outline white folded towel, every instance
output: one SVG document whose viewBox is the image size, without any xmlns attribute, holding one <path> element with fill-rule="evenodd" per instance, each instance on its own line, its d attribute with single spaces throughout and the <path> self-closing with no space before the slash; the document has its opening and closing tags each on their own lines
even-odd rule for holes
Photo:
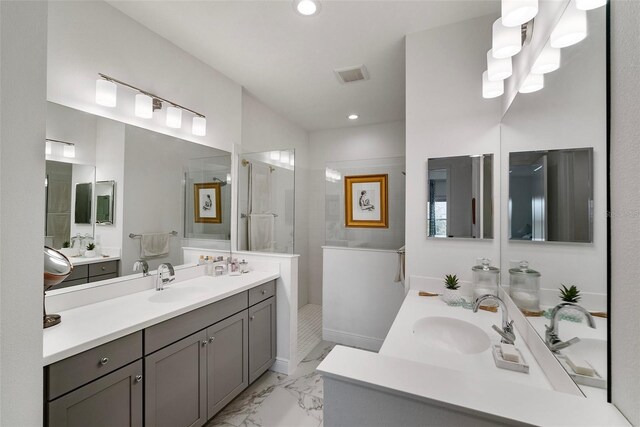
<svg viewBox="0 0 640 427">
<path fill-rule="evenodd" d="M 169 254 L 169 245 L 170 233 L 153 233 L 151 234 L 142 234 L 141 241 L 141 258 L 152 258 L 166 256 Z"/>
<path fill-rule="evenodd" d="M 274 248 L 275 219 L 273 214 L 250 214 L 248 219 L 249 231 L 249 251 L 273 252 Z"/>
<path fill-rule="evenodd" d="M 405 281 L 405 245 L 398 250 L 398 264 L 396 276 L 393 282 L 400 282 L 405 288 L 405 294 L 407 291 Z"/>
</svg>

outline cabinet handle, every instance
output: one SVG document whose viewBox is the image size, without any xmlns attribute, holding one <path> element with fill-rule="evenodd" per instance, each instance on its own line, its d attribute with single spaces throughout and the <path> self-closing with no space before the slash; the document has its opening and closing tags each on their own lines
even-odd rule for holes
<svg viewBox="0 0 640 427">
<path fill-rule="evenodd" d="M 255 318 L 255 316 L 250 316 L 250 321 L 253 321 Z"/>
<path fill-rule="evenodd" d="M 102 271 L 105 271 L 106 269 L 105 265 L 104 267 L 103 265 L 101 268 Z"/>
<path fill-rule="evenodd" d="M 141 382 L 143 378 L 142 375 L 139 374 L 135 376 L 135 381 L 137 382 Z"/>
<path fill-rule="evenodd" d="M 261 292 L 262 295 L 265 295 L 266 294 L 266 290 L 263 289 Z"/>
<path fill-rule="evenodd" d="M 102 357 L 100 360 L 100 364 L 104 366 L 105 365 L 109 362 L 109 358 L 107 357 Z"/>
<path fill-rule="evenodd" d="M 202 340 L 204 341 L 201 341 L 201 344 L 203 347 L 207 345 L 207 341 L 206 340 Z"/>
<path fill-rule="evenodd" d="M 215 337 L 214 336 L 210 336 L 212 337 L 209 337 L 209 343 L 212 343 L 214 341 Z"/>
</svg>

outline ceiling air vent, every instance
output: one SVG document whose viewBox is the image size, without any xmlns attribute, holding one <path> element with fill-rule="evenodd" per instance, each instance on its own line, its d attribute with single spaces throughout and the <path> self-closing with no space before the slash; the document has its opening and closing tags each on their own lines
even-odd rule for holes
<svg viewBox="0 0 640 427">
<path fill-rule="evenodd" d="M 359 81 L 368 80 L 369 76 L 366 68 L 363 64 L 359 66 L 355 66 L 337 69 L 334 70 L 335 73 L 339 81 L 343 84 L 351 83 Z"/>
</svg>

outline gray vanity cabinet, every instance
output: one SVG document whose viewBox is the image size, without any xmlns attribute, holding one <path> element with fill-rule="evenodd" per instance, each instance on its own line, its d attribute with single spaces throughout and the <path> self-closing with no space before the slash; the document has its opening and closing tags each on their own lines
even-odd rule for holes
<svg viewBox="0 0 640 427">
<path fill-rule="evenodd" d="M 275 297 L 271 297 L 249 308 L 249 383 L 253 382 L 258 378 L 275 362 L 276 352 L 276 301 Z"/>
<path fill-rule="evenodd" d="M 207 351 L 208 418 L 211 418 L 239 394 L 248 386 L 248 314 L 245 310 L 212 326 L 207 329 L 208 344 Z"/>
<path fill-rule="evenodd" d="M 201 426 L 207 421 L 206 400 L 207 387 L 206 364 L 207 338 L 206 331 L 202 330 L 160 350 L 145 357 L 145 426 L 156 427 L 182 427 Z"/>
<path fill-rule="evenodd" d="M 52 427 L 143 427 L 143 396 L 142 373 L 142 361 L 139 360 L 75 390 L 49 403 L 47 407 L 47 426 Z"/>
</svg>

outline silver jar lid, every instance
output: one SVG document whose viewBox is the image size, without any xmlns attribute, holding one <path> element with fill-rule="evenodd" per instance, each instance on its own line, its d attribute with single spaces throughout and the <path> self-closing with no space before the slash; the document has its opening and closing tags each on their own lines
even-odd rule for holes
<svg viewBox="0 0 640 427">
<path fill-rule="evenodd" d="M 486 258 L 482 258 L 481 265 L 477 265 L 472 267 L 472 271 L 477 272 L 498 273 L 499 269 L 490 265 L 491 262 L 492 261 Z"/>
<path fill-rule="evenodd" d="M 541 275 L 539 272 L 529 268 L 529 266 L 528 262 L 523 260 L 519 264 L 518 268 L 513 268 L 509 270 L 509 273 L 513 275 L 522 275 L 536 277 L 540 277 Z"/>
</svg>

